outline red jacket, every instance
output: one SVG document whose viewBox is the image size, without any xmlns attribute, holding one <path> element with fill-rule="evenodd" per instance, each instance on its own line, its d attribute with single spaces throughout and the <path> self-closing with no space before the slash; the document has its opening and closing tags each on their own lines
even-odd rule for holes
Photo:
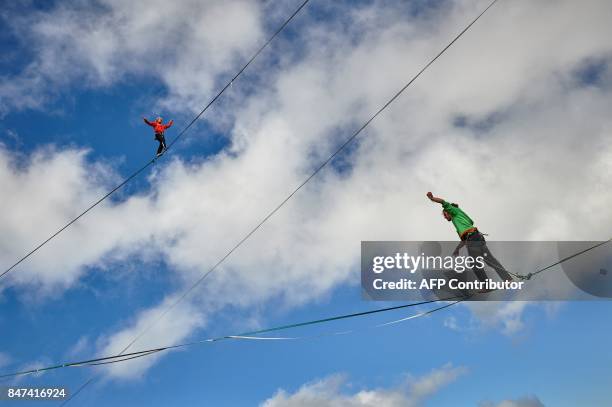
<svg viewBox="0 0 612 407">
<path fill-rule="evenodd" d="M 168 128 L 172 126 L 173 122 L 173 120 L 171 120 L 166 124 L 155 122 L 151 122 L 149 121 L 145 118 L 143 118 L 144 122 L 150 126 L 154 128 L 155 135 L 156 134 L 164 134 L 164 131 Z"/>
</svg>

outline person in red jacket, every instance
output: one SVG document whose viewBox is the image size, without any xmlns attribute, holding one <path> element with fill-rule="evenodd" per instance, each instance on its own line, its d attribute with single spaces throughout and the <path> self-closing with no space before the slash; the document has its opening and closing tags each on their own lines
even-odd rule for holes
<svg viewBox="0 0 612 407">
<path fill-rule="evenodd" d="M 158 117 L 152 122 L 143 117 L 144 122 L 153 128 L 155 133 L 155 140 L 159 141 L 159 146 L 157 150 L 157 157 L 163 154 L 167 148 L 164 133 L 166 129 L 172 126 L 174 120 L 170 120 L 167 124 L 163 124 L 163 121 L 161 117 Z"/>
</svg>

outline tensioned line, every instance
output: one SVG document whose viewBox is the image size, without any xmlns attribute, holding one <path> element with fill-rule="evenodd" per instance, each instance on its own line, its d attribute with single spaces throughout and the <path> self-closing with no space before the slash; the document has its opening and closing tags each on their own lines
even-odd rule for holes
<svg viewBox="0 0 612 407">
<path fill-rule="evenodd" d="M 468 297 L 464 296 L 454 296 L 447 298 L 437 299 L 372 310 L 355 313 L 346 314 L 330 317 L 283 325 L 230 335 L 227 335 L 174 345 L 163 346 L 140 351 L 101 357 L 85 360 L 73 362 L 66 362 L 41 368 L 0 375 L 0 379 L 44 372 L 68 367 L 89 366 L 93 366 L 102 364 L 122 362 L 164 351 L 230 339 L 256 339 L 267 340 L 290 339 L 303 339 L 312 337 L 290 337 L 292 338 L 265 337 L 257 336 L 262 334 L 281 331 L 331 322 L 365 316 L 434 303 L 447 301 L 458 300 L 449 304 L 416 314 L 410 317 L 398 320 L 376 325 L 377 328 L 406 320 L 424 316 L 443 309 L 462 301 Z M 336 335 L 340 333 L 332 333 L 332 335 Z M 347 333 L 352 331 L 340 332 Z M 323 335 L 312 336 L 319 337 Z"/>
</svg>

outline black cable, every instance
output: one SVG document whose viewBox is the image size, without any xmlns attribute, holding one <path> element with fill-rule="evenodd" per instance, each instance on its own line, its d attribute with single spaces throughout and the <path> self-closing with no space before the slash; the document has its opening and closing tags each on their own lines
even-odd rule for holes
<svg viewBox="0 0 612 407">
<path fill-rule="evenodd" d="M 126 357 L 119 359 L 101 362 L 94 362 L 82 365 L 75 365 L 75 367 L 86 366 L 95 366 L 111 364 L 123 362 L 143 357 L 149 356 L 155 353 L 161 352 L 162 351 L 166 349 L 155 349 L 157 350 L 152 350 L 148 352 L 138 355 Z"/>
<path fill-rule="evenodd" d="M 233 77 L 190 122 L 168 145 L 166 151 L 170 149 L 192 126 L 218 99 L 227 89 L 247 68 L 259 55 L 284 29 L 304 7 L 310 0 L 304 0 L 298 8 L 294 12 L 255 53 L 248 61 Z M 66 224 L 44 241 L 37 246 L 0 274 L 0 278 L 3 277 L 53 239 L 91 210 L 97 206 L 130 181 L 136 177 L 155 162 L 160 157 L 156 157 L 144 165 L 136 171 L 105 195 L 82 212 L 76 217 Z"/>
</svg>

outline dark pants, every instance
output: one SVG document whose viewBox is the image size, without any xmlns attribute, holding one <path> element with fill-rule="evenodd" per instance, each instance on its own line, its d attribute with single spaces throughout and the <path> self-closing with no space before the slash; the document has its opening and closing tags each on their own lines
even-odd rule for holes
<svg viewBox="0 0 612 407">
<path fill-rule="evenodd" d="M 470 256 L 474 258 L 480 256 L 484 258 L 484 262 L 495 270 L 501 278 L 503 280 L 512 281 L 511 277 L 500 262 L 492 255 L 487 246 L 484 236 L 479 232 L 475 232 L 467 236 L 466 241 L 467 249 Z M 473 270 L 479 281 L 485 281 L 487 277 L 484 267 L 474 267 Z"/>
<path fill-rule="evenodd" d="M 158 134 L 155 134 L 155 141 L 156 139 L 159 143 L 159 146 L 157 150 L 157 154 L 159 155 L 160 154 L 167 148 L 165 140 L 164 134 Z"/>
</svg>

